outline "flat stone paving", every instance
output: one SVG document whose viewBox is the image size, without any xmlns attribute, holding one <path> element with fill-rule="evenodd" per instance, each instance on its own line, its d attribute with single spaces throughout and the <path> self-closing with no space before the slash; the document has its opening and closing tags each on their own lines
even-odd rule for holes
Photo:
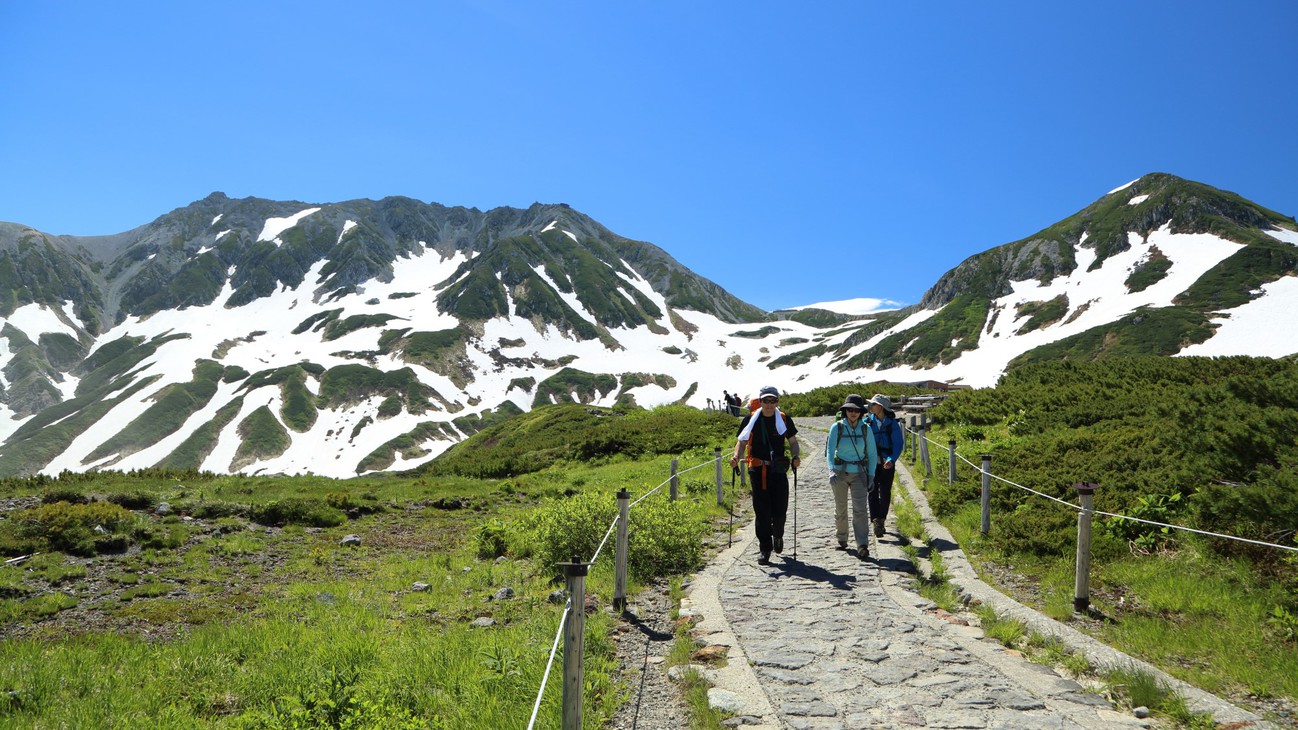
<svg viewBox="0 0 1298 730">
<path fill-rule="evenodd" d="M 796 558 L 791 500 L 785 555 L 773 555 L 771 565 L 761 567 L 750 523 L 734 547 L 715 562 L 712 577 L 724 621 L 709 620 L 696 595 L 683 604 L 684 613 L 696 613 L 708 641 L 730 645 L 730 662 L 713 691 L 713 704 L 740 714 L 731 724 L 756 728 L 833 729 L 868 728 L 1096 728 L 1148 727 L 1148 722 L 1115 709 L 1109 702 L 1049 668 L 1033 664 L 982 637 L 980 630 L 942 620 L 929 602 L 903 587 L 912 579 L 890 514 L 887 536 L 874 542 L 871 559 L 863 562 L 854 553 L 839 551 L 833 525 L 833 504 L 825 461 L 817 456 L 824 440 L 823 432 L 806 429 L 802 448 L 810 455 L 798 474 Z"/>
</svg>

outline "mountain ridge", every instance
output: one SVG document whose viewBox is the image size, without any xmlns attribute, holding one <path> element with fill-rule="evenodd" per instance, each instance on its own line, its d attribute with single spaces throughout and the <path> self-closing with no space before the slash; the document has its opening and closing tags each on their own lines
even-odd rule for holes
<svg viewBox="0 0 1298 730">
<path fill-rule="evenodd" d="M 1119 188 L 1037 234 L 972 255 L 943 275 L 914 306 L 860 316 L 812 308 L 765 313 L 690 271 L 659 246 L 618 235 L 565 203 L 477 210 L 393 197 L 322 204 L 211 195 L 125 233 L 96 237 L 50 236 L 15 223 L 0 226 L 0 475 L 162 465 L 223 471 L 347 474 L 417 466 L 485 426 L 548 402 L 706 405 L 723 391 L 746 393 L 773 382 L 793 391 L 846 382 L 938 380 L 988 386 L 1011 364 L 1049 357 L 1084 358 L 1137 354 L 1253 354 L 1260 347 L 1246 330 L 1298 301 L 1298 223 L 1238 195 L 1157 172 Z M 1298 339 L 1272 332 L 1267 346 L 1283 355 L 1298 351 Z"/>
</svg>

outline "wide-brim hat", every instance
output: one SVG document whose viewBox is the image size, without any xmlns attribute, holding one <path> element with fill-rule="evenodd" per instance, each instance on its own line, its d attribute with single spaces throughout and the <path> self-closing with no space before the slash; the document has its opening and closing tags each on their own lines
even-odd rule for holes
<svg viewBox="0 0 1298 730">
<path fill-rule="evenodd" d="M 894 412 L 889 398 L 881 394 L 875 394 L 868 403 L 880 405 L 886 412 L 890 413 Z"/>
<path fill-rule="evenodd" d="M 867 407 L 863 397 L 857 394 L 851 394 L 846 397 L 845 402 L 838 410 L 841 412 L 850 409 L 855 409 L 864 412 Z"/>
</svg>

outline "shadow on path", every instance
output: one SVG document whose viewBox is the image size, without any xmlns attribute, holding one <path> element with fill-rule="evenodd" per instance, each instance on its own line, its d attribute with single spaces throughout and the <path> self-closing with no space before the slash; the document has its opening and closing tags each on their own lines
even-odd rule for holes
<svg viewBox="0 0 1298 730">
<path fill-rule="evenodd" d="M 621 618 L 637 630 L 644 634 L 648 641 L 657 641 L 664 642 L 674 639 L 674 633 L 660 631 L 655 629 L 641 620 L 639 616 L 624 611 Z"/>
<path fill-rule="evenodd" d="M 786 576 L 802 578 L 809 580 L 827 583 L 838 590 L 852 590 L 856 575 L 836 573 L 819 566 L 802 562 L 788 556 L 784 556 L 782 564 L 771 573 L 772 577 L 778 578 Z"/>
</svg>

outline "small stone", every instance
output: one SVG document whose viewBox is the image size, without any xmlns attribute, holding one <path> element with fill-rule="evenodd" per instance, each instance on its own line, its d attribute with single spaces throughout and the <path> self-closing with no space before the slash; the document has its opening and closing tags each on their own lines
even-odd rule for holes
<svg viewBox="0 0 1298 730">
<path fill-rule="evenodd" d="M 1140 706 L 1133 709 L 1133 715 L 1137 718 L 1141 719 L 1148 718 L 1150 714 L 1149 708 L 1145 706 Z"/>
<path fill-rule="evenodd" d="M 514 588 L 506 586 L 497 591 L 493 596 L 493 600 L 504 600 L 512 598 L 515 596 Z"/>
<path fill-rule="evenodd" d="M 339 541 L 339 546 L 357 546 L 361 545 L 362 541 L 359 535 L 353 534 L 348 534 Z"/>
<path fill-rule="evenodd" d="M 691 655 L 691 659 L 707 663 L 714 663 L 723 660 L 726 656 L 729 648 L 721 645 L 708 645 L 694 651 Z"/>
<path fill-rule="evenodd" d="M 154 509 L 155 514 L 160 515 L 164 515 L 168 514 L 172 512 L 172 507 L 169 503 L 165 502 L 160 502 Z"/>
<path fill-rule="evenodd" d="M 550 604 L 562 604 L 566 602 L 566 594 L 564 590 L 556 589 L 550 593 L 547 599 Z"/>
<path fill-rule="evenodd" d="M 412 587 L 412 590 L 416 592 L 425 592 L 429 591 L 431 587 L 430 584 L 423 582 L 415 582 Z"/>
<path fill-rule="evenodd" d="M 707 690 L 707 695 L 709 706 L 714 709 L 727 713 L 742 714 L 742 710 L 745 709 L 745 704 L 742 698 L 736 693 L 726 690 L 713 687 Z"/>
<path fill-rule="evenodd" d="M 495 623 L 494 619 L 490 617 L 480 617 L 471 622 L 471 626 L 484 628 L 493 626 Z"/>
</svg>

